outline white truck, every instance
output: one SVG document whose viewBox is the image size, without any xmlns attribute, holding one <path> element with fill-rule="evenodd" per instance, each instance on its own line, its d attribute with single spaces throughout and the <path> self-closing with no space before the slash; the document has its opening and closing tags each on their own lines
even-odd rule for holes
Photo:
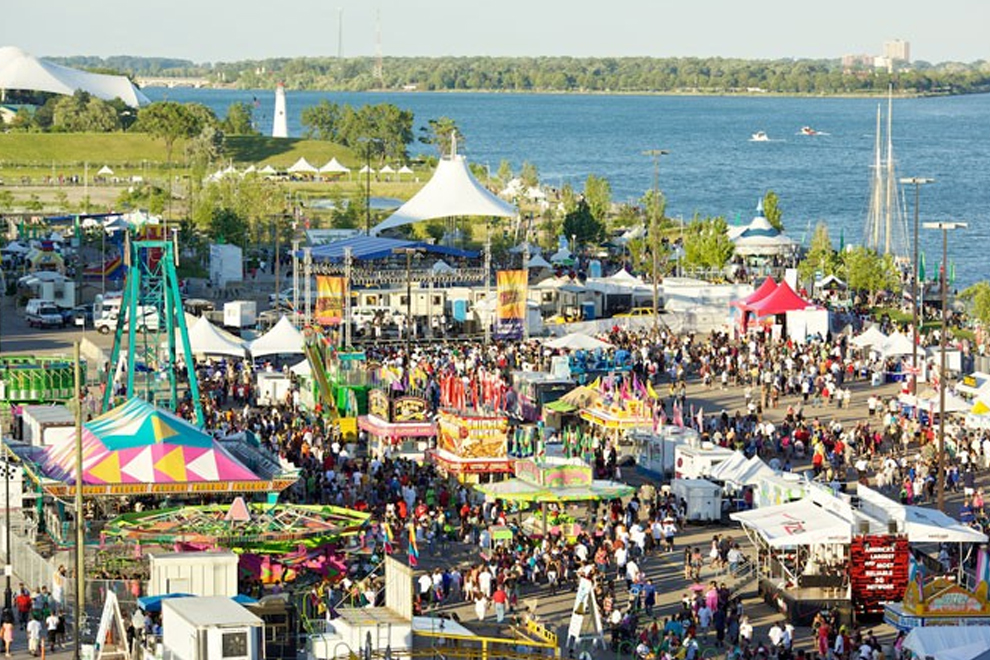
<svg viewBox="0 0 990 660">
<path fill-rule="evenodd" d="M 227 327 L 236 328 L 247 328 L 257 325 L 257 303 L 252 300 L 238 300 L 225 303 L 223 309 L 223 325 Z"/>
<path fill-rule="evenodd" d="M 674 473 L 676 479 L 695 479 L 704 478 L 710 475 L 712 468 L 733 455 L 735 451 L 706 442 L 702 442 L 700 446 L 680 445 L 675 446 L 675 460 Z"/>
<path fill-rule="evenodd" d="M 162 601 L 162 660 L 261 660 L 264 656 L 264 621 L 230 598 L 221 596 L 204 597 L 173 598 Z"/>
<path fill-rule="evenodd" d="M 117 322 L 120 311 L 120 303 L 118 302 L 116 308 L 104 306 L 104 314 L 98 318 L 94 312 L 94 327 L 102 334 L 107 334 L 115 330 L 117 326 Z M 160 323 L 160 317 L 156 307 L 149 305 L 138 305 L 139 331 L 158 331 Z"/>
</svg>

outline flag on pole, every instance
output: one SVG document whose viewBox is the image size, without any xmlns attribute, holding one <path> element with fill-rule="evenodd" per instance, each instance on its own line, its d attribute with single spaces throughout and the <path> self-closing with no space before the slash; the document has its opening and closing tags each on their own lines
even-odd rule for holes
<svg viewBox="0 0 990 660">
<path fill-rule="evenodd" d="M 924 282 L 926 278 L 925 269 L 925 257 L 924 252 L 921 252 L 919 259 L 918 274 L 918 278 L 919 282 Z"/>
<path fill-rule="evenodd" d="M 419 553 L 416 541 L 415 523 L 409 523 L 408 562 L 411 567 L 416 567 L 418 564 Z"/>
<path fill-rule="evenodd" d="M 394 547 L 394 539 L 390 524 L 386 522 L 382 522 L 385 539 L 384 548 L 386 554 L 392 554 Z"/>
</svg>

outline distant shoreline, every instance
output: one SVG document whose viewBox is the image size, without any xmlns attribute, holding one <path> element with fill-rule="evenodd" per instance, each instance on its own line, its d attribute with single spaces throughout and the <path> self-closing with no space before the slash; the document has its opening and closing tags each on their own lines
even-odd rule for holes
<svg viewBox="0 0 990 660">
<path fill-rule="evenodd" d="M 307 88 L 305 89 L 287 89 L 286 92 L 336 92 L 360 94 L 369 93 L 418 94 L 442 94 L 543 95 L 608 96 L 646 96 L 691 97 L 784 98 L 793 98 L 882 99 L 887 98 L 887 93 L 878 92 L 844 93 L 801 93 L 797 92 L 715 91 L 710 92 L 699 90 L 669 91 L 609 91 L 587 90 L 537 90 L 449 89 L 426 90 L 397 88 L 356 90 L 338 89 Z M 931 98 L 939 98 L 988 94 L 990 89 L 970 92 L 911 93 L 896 92 L 891 96 L 898 99 Z M 262 88 L 244 88 L 230 85 L 212 84 L 198 87 L 179 85 L 174 86 L 152 85 L 141 87 L 141 89 L 206 89 L 226 91 L 269 91 Z"/>
</svg>

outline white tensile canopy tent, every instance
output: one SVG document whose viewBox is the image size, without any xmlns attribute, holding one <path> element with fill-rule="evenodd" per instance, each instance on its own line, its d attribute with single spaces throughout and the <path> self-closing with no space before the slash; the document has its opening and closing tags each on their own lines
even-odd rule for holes
<svg viewBox="0 0 990 660">
<path fill-rule="evenodd" d="M 397 171 L 386 163 L 379 171 L 380 174 L 393 174 Z"/>
<path fill-rule="evenodd" d="M 900 332 L 896 332 L 889 336 L 886 342 L 879 346 L 879 350 L 884 357 L 891 357 L 912 354 L 914 346 L 910 338 Z"/>
<path fill-rule="evenodd" d="M 623 269 L 605 279 L 609 282 L 622 285 L 635 286 L 643 286 L 643 281 L 639 278 L 635 277 L 623 268 Z"/>
<path fill-rule="evenodd" d="M 899 530 L 908 536 L 909 541 L 917 543 L 929 542 L 962 543 L 987 543 L 988 536 L 966 525 L 938 510 L 901 504 L 860 483 L 857 490 L 860 501 L 860 509 L 865 513 L 885 523 L 893 521 L 898 523 Z"/>
<path fill-rule="evenodd" d="M 744 453 L 736 451 L 727 459 L 720 462 L 712 468 L 708 476 L 710 480 L 735 483 L 735 477 L 742 472 L 746 468 L 748 461 Z"/>
<path fill-rule="evenodd" d="M 388 229 L 437 218 L 462 217 L 515 217 L 519 214 L 516 208 L 500 199 L 484 187 L 471 173 L 464 157 L 456 155 L 456 142 L 451 157 L 441 159 L 431 179 L 420 191 L 385 220 L 372 229 L 372 235 Z"/>
<path fill-rule="evenodd" d="M 374 174 L 375 170 L 368 165 L 366 164 L 359 169 L 359 174 Z"/>
<path fill-rule="evenodd" d="M 579 332 L 573 332 L 546 342 L 546 345 L 552 348 L 575 350 L 593 350 L 601 348 L 609 348 L 611 344 Z"/>
<path fill-rule="evenodd" d="M 550 261 L 554 263 L 564 262 L 570 259 L 572 255 L 569 249 L 562 247 L 550 257 Z"/>
<path fill-rule="evenodd" d="M 342 174 L 349 173 L 351 170 L 342 164 L 334 157 L 327 163 L 318 169 L 320 173 L 340 173 Z"/>
<path fill-rule="evenodd" d="M 188 333 L 191 351 L 198 355 L 225 355 L 245 358 L 246 352 L 243 342 L 216 327 L 205 317 L 200 317 L 188 327 Z M 179 352 L 183 351 L 181 341 L 177 344 Z"/>
<path fill-rule="evenodd" d="M 275 174 L 278 172 L 272 165 L 268 164 L 259 170 L 260 173 L 268 175 Z"/>
<path fill-rule="evenodd" d="M 538 268 L 546 268 L 548 269 L 554 267 L 543 256 L 538 254 L 529 260 L 527 266 L 529 269 Z"/>
<path fill-rule="evenodd" d="M 307 161 L 305 157 L 300 157 L 294 164 L 287 168 L 287 172 L 292 173 L 317 173 L 319 170 Z"/>
<path fill-rule="evenodd" d="M 125 76 L 92 73 L 64 66 L 37 58 L 15 47 L 10 46 L 0 48 L 0 89 L 39 91 L 72 96 L 79 89 L 108 102 L 118 97 L 127 105 L 134 108 L 149 104 L 150 100 Z"/>
<path fill-rule="evenodd" d="M 412 174 L 414 173 L 412 169 L 405 165 L 403 165 L 398 171 L 399 174 Z"/>
<path fill-rule="evenodd" d="M 304 339 L 302 333 L 294 327 L 287 317 L 282 316 L 278 322 L 265 334 L 252 342 L 249 348 L 251 355 L 255 358 L 269 355 L 298 354 L 304 353 Z"/>
<path fill-rule="evenodd" d="M 109 166 L 105 165 L 97 171 L 97 175 L 102 176 L 110 176 L 114 174 L 114 172 Z"/>
</svg>

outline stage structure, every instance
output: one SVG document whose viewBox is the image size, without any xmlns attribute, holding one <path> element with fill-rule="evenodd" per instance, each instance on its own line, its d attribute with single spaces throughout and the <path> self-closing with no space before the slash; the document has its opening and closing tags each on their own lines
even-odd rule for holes
<svg viewBox="0 0 990 660">
<path fill-rule="evenodd" d="M 102 410 L 106 412 L 113 408 L 118 375 L 125 380 L 124 399 L 140 396 L 155 405 L 163 405 L 175 412 L 180 401 L 178 370 L 180 359 L 184 364 L 188 380 L 188 392 L 198 426 L 203 427 L 205 423 L 196 376 L 194 357 L 190 346 L 176 269 L 176 245 L 170 240 L 128 240 L 124 251 L 127 270 L 121 307 L 118 317 L 110 363 L 112 370 L 104 394 Z M 126 363 L 119 367 L 122 351 L 126 351 Z M 136 378 L 140 372 L 143 376 L 143 389 Z M 182 342 L 181 359 L 176 344 L 177 340 Z"/>
</svg>

